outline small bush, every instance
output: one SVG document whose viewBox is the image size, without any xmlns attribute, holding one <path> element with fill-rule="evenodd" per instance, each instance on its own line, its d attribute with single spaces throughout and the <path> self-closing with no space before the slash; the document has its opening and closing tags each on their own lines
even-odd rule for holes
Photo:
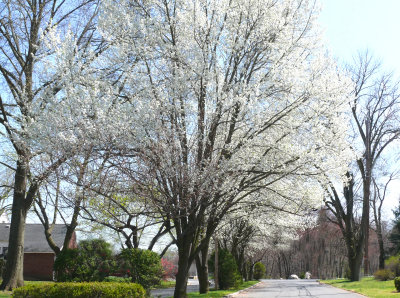
<svg viewBox="0 0 400 298">
<path fill-rule="evenodd" d="M 389 269 L 390 271 L 394 272 L 395 276 L 400 276 L 400 257 L 398 254 L 397 256 L 393 256 L 388 258 L 385 262 L 385 268 Z"/>
<path fill-rule="evenodd" d="M 395 277 L 394 272 L 390 271 L 392 270 L 384 269 L 379 269 L 381 270 L 377 270 L 374 274 L 374 278 L 377 280 L 384 281 L 391 280 Z"/>
<path fill-rule="evenodd" d="M 265 277 L 266 268 L 264 264 L 260 262 L 257 262 L 254 266 L 254 279 L 259 280 L 257 279 L 261 279 Z"/>
<path fill-rule="evenodd" d="M 175 277 L 177 273 L 177 266 L 168 260 L 164 258 L 161 259 L 161 264 L 163 269 L 163 273 L 162 276 L 163 280 L 167 280 L 169 278 L 175 278 Z"/>
<path fill-rule="evenodd" d="M 104 279 L 104 282 L 131 282 L 133 278 L 129 277 L 124 278 L 126 277 L 113 276 L 109 276 Z"/>
<path fill-rule="evenodd" d="M 394 280 L 395 287 L 398 292 L 400 292 L 400 277 L 396 277 Z"/>
<path fill-rule="evenodd" d="M 237 288 L 242 282 L 242 278 L 240 274 L 235 260 L 233 256 L 229 252 L 229 251 L 225 249 L 221 249 L 218 254 L 219 268 L 218 273 L 219 285 L 221 289 Z M 209 259 L 209 264 L 210 272 L 214 273 L 214 269 L 215 251 Z"/>
<path fill-rule="evenodd" d="M 301 272 L 299 275 L 300 280 L 301 279 L 305 279 L 305 272 Z"/>
<path fill-rule="evenodd" d="M 64 283 L 44 283 L 27 285 L 23 287 L 15 289 L 13 292 L 12 297 L 17 298 L 22 298 L 26 297 L 33 298 L 66 298 L 64 297 L 73 298 L 95 298 L 99 297 L 106 298 L 123 298 L 127 297 L 142 298 L 146 297 L 146 293 L 142 286 L 132 283 L 102 283 L 98 282 L 86 283 L 71 283 L 68 282 Z"/>
<path fill-rule="evenodd" d="M 124 249 L 118 257 L 119 261 L 119 266 L 127 275 L 131 277 L 133 282 L 139 283 L 141 285 L 146 289 L 150 289 L 152 286 L 159 285 L 161 281 L 162 273 L 162 269 L 160 257 L 157 253 L 148 250 L 136 249 Z"/>
<path fill-rule="evenodd" d="M 64 282 L 73 281 L 81 282 L 86 281 L 86 282 L 93 281 L 101 281 L 114 270 L 115 264 L 112 254 L 111 245 L 103 240 L 99 239 L 95 239 L 93 240 L 84 240 L 80 242 L 77 249 L 67 249 L 59 253 L 54 264 L 54 270 L 56 274 L 56 280 Z"/>
</svg>

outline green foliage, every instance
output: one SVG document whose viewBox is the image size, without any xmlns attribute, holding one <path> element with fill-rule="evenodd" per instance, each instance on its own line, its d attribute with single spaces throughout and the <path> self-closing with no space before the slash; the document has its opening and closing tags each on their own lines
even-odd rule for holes
<svg viewBox="0 0 400 298">
<path fill-rule="evenodd" d="M 299 275 L 300 280 L 301 279 L 305 279 L 305 272 L 301 272 Z"/>
<path fill-rule="evenodd" d="M 264 264 L 260 262 L 257 262 L 254 266 L 254 278 L 258 280 L 259 279 L 265 278 L 266 268 Z"/>
<path fill-rule="evenodd" d="M 219 285 L 221 289 L 237 288 L 242 282 L 242 278 L 239 272 L 238 267 L 234 258 L 227 249 L 220 249 L 218 255 L 218 275 Z M 210 272 L 214 273 L 215 268 L 214 264 L 215 256 L 215 251 L 211 256 L 209 260 L 209 266 Z"/>
<path fill-rule="evenodd" d="M 389 257 L 386 261 L 385 259 L 385 268 L 389 269 L 390 271 L 394 272 L 395 276 L 400 276 L 400 256 L 398 255 L 396 256 Z"/>
<path fill-rule="evenodd" d="M 400 292 L 400 277 L 396 277 L 394 280 L 395 287 L 398 292 Z"/>
<path fill-rule="evenodd" d="M 49 283 L 31 284 L 14 290 L 12 297 L 19 298 L 25 297 L 34 298 L 64 298 L 66 297 L 71 298 L 75 297 L 84 298 L 95 298 L 99 297 L 106 298 L 119 298 L 126 297 L 143 298 L 147 296 L 142 286 L 132 283 L 101 283 L 97 282 L 89 283 L 67 283 Z"/>
<path fill-rule="evenodd" d="M 152 286 L 159 285 L 161 280 L 162 274 L 162 267 L 160 257 L 157 253 L 148 250 L 136 249 L 124 249 L 118 257 L 119 263 L 120 268 L 125 271 L 125 273 L 131 277 L 133 282 L 139 283 L 141 285 L 146 289 L 150 289 Z"/>
<path fill-rule="evenodd" d="M 78 249 L 68 249 L 61 252 L 57 257 L 54 266 L 57 281 L 101 281 L 114 270 L 115 264 L 112 254 L 111 245 L 100 239 L 95 239 L 93 240 L 84 240 L 79 243 Z"/>
<path fill-rule="evenodd" d="M 393 210 L 393 211 L 395 218 L 393 221 L 393 227 L 391 232 L 389 235 L 389 239 L 392 243 L 393 244 L 392 249 L 391 248 L 393 254 L 399 254 L 400 252 L 400 202 L 399 200 L 399 204 L 396 209 Z"/>
<path fill-rule="evenodd" d="M 104 280 L 104 282 L 132 282 L 132 278 L 131 277 L 127 277 L 111 276 L 107 276 Z"/>
<path fill-rule="evenodd" d="M 374 278 L 377 280 L 383 281 L 392 280 L 395 276 L 394 272 L 388 269 L 379 269 L 381 270 L 377 270 L 374 274 Z"/>
</svg>

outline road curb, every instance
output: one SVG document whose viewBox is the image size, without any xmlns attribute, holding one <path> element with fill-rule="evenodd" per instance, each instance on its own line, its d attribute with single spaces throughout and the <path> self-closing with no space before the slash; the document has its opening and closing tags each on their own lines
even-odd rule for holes
<svg viewBox="0 0 400 298">
<path fill-rule="evenodd" d="M 246 288 L 236 292 L 223 296 L 225 298 L 231 298 L 236 296 L 234 295 L 240 294 L 240 293 L 253 288 L 261 283 L 261 281 L 259 281 L 259 282 L 255 284 L 250 287 Z"/>
</svg>

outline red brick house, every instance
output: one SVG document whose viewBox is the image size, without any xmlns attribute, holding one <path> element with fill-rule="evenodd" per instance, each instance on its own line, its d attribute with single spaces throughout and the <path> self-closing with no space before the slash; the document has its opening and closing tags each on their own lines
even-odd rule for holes
<svg viewBox="0 0 400 298">
<path fill-rule="evenodd" d="M 43 225 L 41 224 L 26 224 L 25 234 L 24 257 L 24 279 L 29 280 L 53 280 L 53 267 L 55 258 L 55 254 L 49 246 L 45 237 Z M 7 253 L 9 234 L 9 223 L 0 223 L 0 256 L 4 257 Z M 52 236 L 56 244 L 61 248 L 63 244 L 66 231 L 66 226 L 62 224 L 58 224 L 53 227 Z M 76 239 L 76 235 L 75 232 L 69 244 L 69 248 L 77 248 Z"/>
</svg>

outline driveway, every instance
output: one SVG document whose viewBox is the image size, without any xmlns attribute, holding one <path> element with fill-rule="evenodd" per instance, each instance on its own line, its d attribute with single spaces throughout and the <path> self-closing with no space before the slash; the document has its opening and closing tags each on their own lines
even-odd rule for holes
<svg viewBox="0 0 400 298">
<path fill-rule="evenodd" d="M 331 286 L 323 284 L 319 284 L 316 280 L 261 280 L 263 281 L 253 288 L 234 295 L 234 297 L 269 298 L 273 298 L 277 297 L 281 298 L 288 297 L 329 298 L 341 298 L 339 297 L 348 298 L 361 298 L 366 296 L 357 294 L 340 289 L 335 288 Z"/>
</svg>

